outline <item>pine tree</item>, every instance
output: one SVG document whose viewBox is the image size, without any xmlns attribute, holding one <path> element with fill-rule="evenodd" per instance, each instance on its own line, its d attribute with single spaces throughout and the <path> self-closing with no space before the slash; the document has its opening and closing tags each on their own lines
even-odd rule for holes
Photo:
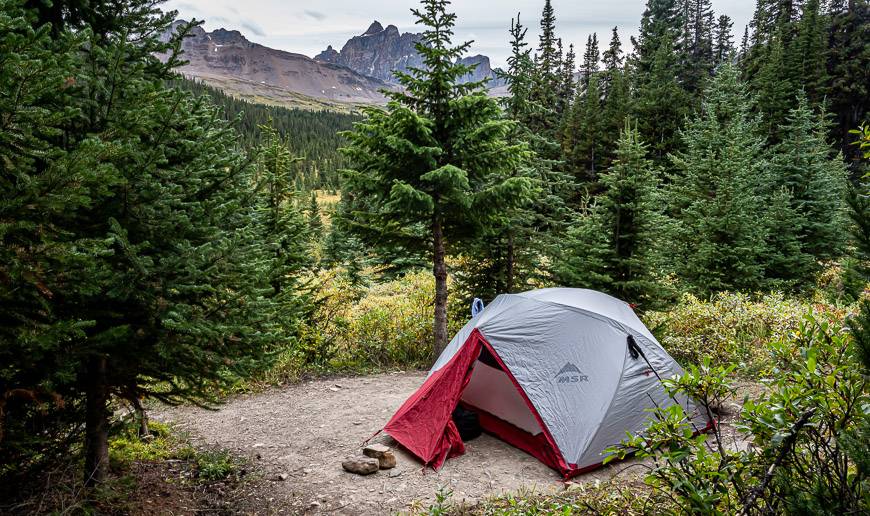
<svg viewBox="0 0 870 516">
<path fill-rule="evenodd" d="M 715 64 L 713 52 L 713 13 L 710 0 L 685 0 L 683 6 L 684 10 L 683 19 L 683 34 L 677 46 L 679 52 L 682 56 L 680 66 L 680 84 L 694 99 L 698 97 L 705 82 L 711 74 Z"/>
<path fill-rule="evenodd" d="M 612 161 L 617 141 L 631 108 L 630 81 L 626 75 L 629 67 L 625 66 L 620 42 L 616 27 L 614 27 L 612 38 L 607 51 L 603 54 L 605 66 L 602 76 L 603 117 L 603 141 L 602 166 L 609 167 Z"/>
<path fill-rule="evenodd" d="M 713 60 L 716 67 L 727 60 L 731 60 L 735 51 L 732 32 L 733 22 L 727 15 L 720 15 L 717 23 L 713 37 Z"/>
<path fill-rule="evenodd" d="M 745 86 L 739 81 L 736 68 L 726 63 L 718 71 L 704 95 L 701 112 L 692 118 L 681 132 L 684 150 L 673 155 L 671 159 L 675 170 L 664 193 L 672 223 L 668 262 L 672 264 L 678 276 L 691 290 L 702 294 L 731 289 L 754 290 L 763 284 L 766 233 L 762 175 L 765 166 L 763 149 L 764 139 L 760 131 L 758 119 L 751 114 L 751 100 Z"/>
<path fill-rule="evenodd" d="M 613 72 L 622 68 L 624 60 L 621 42 L 618 33 L 618 27 L 615 26 L 612 30 L 612 36 L 607 50 L 604 51 L 602 55 L 605 69 L 607 73 L 607 78 L 605 84 L 609 85 L 611 78 Z M 607 94 L 607 86 L 603 89 L 606 96 Z"/>
<path fill-rule="evenodd" d="M 309 262 L 310 248 L 308 242 L 310 234 L 303 216 L 297 206 L 297 195 L 296 183 L 298 168 L 303 159 L 293 155 L 287 144 L 271 126 L 265 125 L 260 128 L 264 140 L 259 149 L 256 171 L 256 181 L 264 190 L 265 194 L 262 198 L 262 239 L 274 248 L 274 261 L 270 283 L 275 294 L 280 296 L 285 289 L 290 291 L 289 299 L 292 304 L 299 289 L 293 283 L 292 278 L 296 277 Z M 285 313 L 298 314 L 299 310 L 289 310 Z M 287 323 L 284 327 L 291 327 L 292 323 Z"/>
<path fill-rule="evenodd" d="M 646 309 L 654 308 L 661 302 L 663 291 L 656 279 L 656 269 L 653 250 L 660 226 L 659 202 L 656 197 L 657 175 L 635 128 L 627 120 L 618 142 L 615 161 L 611 168 L 601 175 L 601 191 L 589 213 L 579 216 L 576 225 L 570 230 L 556 267 L 558 281 L 566 285 L 598 289 Z"/>
<path fill-rule="evenodd" d="M 841 155 L 832 156 L 831 146 L 827 142 L 827 124 L 823 115 L 815 115 L 806 97 L 801 93 L 796 106 L 790 110 L 785 123 L 781 128 L 781 142 L 773 148 L 768 172 L 773 190 L 787 192 L 790 210 L 793 214 L 791 228 L 778 227 L 781 234 L 789 233 L 794 235 L 799 245 L 799 249 L 772 249 L 772 253 L 791 257 L 800 263 L 790 263 L 788 267 L 770 271 L 773 276 L 808 285 L 819 270 L 822 262 L 839 257 L 843 252 L 845 218 L 844 203 L 847 181 L 845 167 Z"/>
<path fill-rule="evenodd" d="M 598 34 L 594 33 L 588 37 L 584 53 L 583 63 L 581 69 L 581 76 L 580 80 L 583 88 L 587 90 L 591 77 L 598 73 L 600 57 L 597 35 Z"/>
<path fill-rule="evenodd" d="M 827 15 L 830 20 L 827 38 L 829 43 L 826 52 L 829 83 L 825 92 L 828 110 L 834 115 L 835 124 L 832 135 L 839 144 L 842 152 L 851 166 L 854 177 L 858 176 L 860 157 L 857 147 L 851 144 L 850 130 L 865 122 L 870 104 L 870 45 L 866 44 L 870 28 L 870 3 L 866 0 L 834 0 L 829 3 Z"/>
<path fill-rule="evenodd" d="M 347 188 L 370 203 L 371 212 L 355 214 L 360 224 L 371 229 L 364 236 L 431 253 L 435 288 L 434 349 L 437 357 L 447 343 L 447 252 L 462 239 L 470 237 L 491 218 L 507 208 L 525 201 L 530 187 L 528 179 L 509 175 L 520 163 L 526 151 L 523 145 L 510 145 L 506 140 L 512 125 L 502 118 L 496 101 L 487 97 L 478 83 L 457 83 L 458 79 L 469 72 L 469 68 L 456 62 L 468 48 L 468 42 L 452 47 L 451 42 L 456 15 L 445 11 L 450 2 L 442 0 L 424 0 L 421 8 L 412 10 L 419 24 L 427 26 L 415 48 L 425 61 L 422 68 L 396 74 L 405 91 L 391 94 L 392 98 L 385 111 L 372 107 L 365 110 L 366 119 L 345 135 L 350 143 L 346 150 L 355 167 L 347 173 Z"/>
<path fill-rule="evenodd" d="M 321 216 L 320 208 L 317 199 L 316 193 L 312 191 L 309 199 L 308 216 L 308 228 L 311 235 L 319 239 L 323 232 L 323 220 Z"/>
<path fill-rule="evenodd" d="M 564 152 L 566 156 L 566 163 L 573 172 L 577 182 L 582 183 L 587 183 L 595 181 L 600 170 L 605 145 L 604 134 L 605 129 L 601 106 L 601 96 L 599 88 L 599 75 L 596 73 L 591 76 L 584 91 L 578 95 L 571 112 L 564 142 Z"/>
<path fill-rule="evenodd" d="M 533 86 L 530 92 L 530 99 L 542 108 L 535 113 L 535 118 L 529 122 L 535 131 L 549 139 L 554 139 L 560 123 L 560 114 L 557 110 L 558 106 L 558 94 L 560 90 L 560 59 L 558 47 L 559 41 L 555 33 L 555 13 L 550 0 L 545 0 L 540 22 L 541 33 L 539 37 L 539 45 L 534 59 L 535 67 L 533 77 Z M 546 159 L 558 159 L 558 155 L 546 155 Z"/>
<path fill-rule="evenodd" d="M 676 151 L 680 146 L 679 130 L 691 110 L 689 94 L 678 83 L 676 54 L 670 36 L 665 35 L 657 48 L 647 72 L 643 71 L 643 60 L 636 61 L 638 68 L 633 76 L 635 93 L 632 103 L 633 117 L 637 120 L 642 139 L 650 145 L 650 156 L 659 163 L 664 162 L 668 154 Z"/>
<path fill-rule="evenodd" d="M 281 325 L 291 315 L 279 313 L 289 299 L 278 299 L 271 282 L 279 268 L 272 245 L 262 240 L 266 229 L 261 191 L 246 157 L 237 151 L 238 136 L 209 103 L 166 85 L 178 63 L 177 53 L 162 65 L 153 54 L 178 50 L 181 39 L 159 40 L 176 14 L 155 11 L 152 1 L 126 3 L 124 10 L 101 4 L 70 4 L 27 12 L 26 19 L 49 23 L 53 43 L 86 38 L 63 57 L 45 59 L 48 64 L 72 58 L 79 60 L 75 68 L 61 67 L 46 74 L 54 99 L 45 90 L 20 109 L 59 120 L 72 115 L 73 120 L 42 134 L 37 160 L 15 159 L 34 181 L 5 183 L 4 199 L 25 200 L 39 183 L 61 189 L 36 219 L 30 208 L 8 214 L 18 228 L 45 226 L 47 239 L 61 228 L 63 241 L 55 252 L 63 252 L 64 245 L 75 253 L 48 268 L 36 267 L 41 260 L 22 262 L 14 274 L 24 280 L 20 289 L 5 294 L 40 302 L 66 327 L 65 334 L 52 329 L 58 339 L 50 353 L 62 358 L 62 365 L 28 363 L 23 372 L 33 379 L 35 367 L 45 367 L 51 377 L 59 373 L 70 404 L 83 400 L 85 431 L 84 456 L 85 480 L 93 485 L 107 476 L 110 402 L 115 395 L 138 407 L 142 397 L 154 397 L 170 403 L 186 400 L 209 403 L 215 386 L 228 385 L 263 362 L 267 346 L 289 335 Z M 7 98 L 9 83 L 5 72 L 2 98 Z M 26 339 L 16 345 L 33 346 L 40 343 Z M 31 50 L 20 48 L 13 63 Z"/>
<path fill-rule="evenodd" d="M 565 57 L 562 63 L 560 88 L 558 97 L 557 112 L 560 116 L 564 116 L 566 111 L 573 101 L 576 86 L 574 77 L 575 69 L 575 53 L 573 44 L 571 44 Z"/>
</svg>

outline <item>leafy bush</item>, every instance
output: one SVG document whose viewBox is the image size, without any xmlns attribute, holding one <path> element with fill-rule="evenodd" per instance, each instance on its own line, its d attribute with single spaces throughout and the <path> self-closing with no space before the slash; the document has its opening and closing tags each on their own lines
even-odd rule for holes
<svg viewBox="0 0 870 516">
<path fill-rule="evenodd" d="M 318 280 L 320 287 L 315 301 L 316 307 L 309 324 L 302 328 L 299 342 L 278 352 L 275 368 L 260 379 L 268 383 L 294 380 L 307 371 L 321 372 L 364 371 L 398 367 L 405 368 L 427 367 L 432 361 L 432 337 L 434 281 L 430 271 L 410 272 L 400 278 L 366 287 L 354 282 L 338 268 L 321 271 Z M 465 310 L 450 309 L 449 331 L 456 332 L 464 322 Z"/>
<path fill-rule="evenodd" d="M 208 450 L 197 453 L 195 457 L 195 461 L 197 465 L 197 474 L 200 479 L 208 481 L 214 481 L 223 480 L 231 476 L 237 475 L 240 470 L 239 460 L 227 451 L 219 450 Z"/>
<path fill-rule="evenodd" d="M 809 312 L 824 320 L 842 321 L 847 310 L 822 303 L 810 303 L 786 297 L 779 293 L 768 294 L 760 297 L 754 297 L 748 294 L 723 292 L 715 295 L 708 302 L 689 294 L 684 294 L 679 303 L 667 312 L 650 312 L 645 315 L 645 322 L 668 352 L 681 363 L 701 364 L 707 357 L 715 363 L 743 362 L 746 367 L 740 369 L 745 373 L 753 372 L 761 367 L 768 357 L 765 344 L 772 340 L 781 340 L 799 328 L 805 315 Z"/>
<path fill-rule="evenodd" d="M 171 458 L 176 444 L 168 426 L 158 422 L 149 423 L 150 438 L 146 439 L 141 438 L 138 433 L 139 428 L 137 424 L 125 422 L 119 426 L 116 434 L 109 438 L 109 450 L 110 462 L 114 468 L 127 468 L 133 463 L 139 461 L 155 461 Z"/>
<path fill-rule="evenodd" d="M 768 346 L 774 365 L 766 394 L 759 399 L 745 403 L 737 425 L 749 445 L 745 447 L 725 442 L 719 425 L 711 435 L 697 433 L 679 405 L 655 410 L 655 419 L 644 435 L 631 437 L 614 450 L 614 457 L 623 457 L 630 453 L 655 459 L 646 478 L 646 483 L 676 503 L 680 513 L 725 514 L 811 514 L 830 513 L 857 514 L 870 512 L 870 474 L 866 444 L 863 440 L 870 416 L 870 393 L 867 379 L 856 357 L 854 341 L 841 325 L 833 324 L 810 315 L 799 324 L 791 339 L 779 339 Z M 735 393 L 728 380 L 736 366 L 711 366 L 708 359 L 701 368 L 693 367 L 681 377 L 664 381 L 669 393 L 691 395 L 710 412 Z"/>
</svg>

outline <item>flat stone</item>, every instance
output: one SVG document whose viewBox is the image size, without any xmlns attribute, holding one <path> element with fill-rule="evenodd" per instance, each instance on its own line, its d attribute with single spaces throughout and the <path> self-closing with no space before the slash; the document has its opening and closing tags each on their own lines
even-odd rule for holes
<svg viewBox="0 0 870 516">
<path fill-rule="evenodd" d="M 342 463 L 342 467 L 349 472 L 361 475 L 368 475 L 377 472 L 380 468 L 378 459 L 369 457 L 349 457 L 344 461 Z"/>
<path fill-rule="evenodd" d="M 379 458 L 385 454 L 391 451 L 391 448 L 385 445 L 377 443 L 367 445 L 363 449 L 363 454 L 368 457 Z"/>
</svg>

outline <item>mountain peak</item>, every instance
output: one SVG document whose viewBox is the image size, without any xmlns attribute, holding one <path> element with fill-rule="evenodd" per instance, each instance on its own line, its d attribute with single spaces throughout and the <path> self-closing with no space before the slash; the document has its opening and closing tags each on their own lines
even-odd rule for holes
<svg viewBox="0 0 870 516">
<path fill-rule="evenodd" d="M 369 27 L 363 35 L 369 35 L 381 32 L 384 30 L 382 25 L 376 20 L 369 26 Z"/>
</svg>

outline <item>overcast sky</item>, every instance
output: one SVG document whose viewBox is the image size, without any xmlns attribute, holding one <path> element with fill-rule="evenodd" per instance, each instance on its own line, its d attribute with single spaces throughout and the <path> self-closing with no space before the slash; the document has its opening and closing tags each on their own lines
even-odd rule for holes
<svg viewBox="0 0 870 516">
<path fill-rule="evenodd" d="M 180 18 L 205 20 L 205 28 L 210 31 L 221 27 L 240 30 L 250 40 L 271 47 L 314 56 L 330 44 L 339 50 L 346 40 L 365 31 L 374 19 L 385 27 L 389 24 L 396 25 L 400 31 L 418 32 L 409 9 L 418 4 L 412 0 L 245 0 L 169 0 L 164 8 L 178 10 Z M 451 7 L 458 15 L 456 30 L 457 40 L 474 40 L 471 52 L 490 56 L 493 66 L 503 66 L 508 53 L 508 30 L 511 18 L 520 12 L 523 24 L 530 28 L 526 39 L 533 45 L 537 45 L 538 23 L 544 0 L 454 0 Z M 553 0 L 557 21 L 557 34 L 566 44 L 574 43 L 580 55 L 589 33 L 597 32 L 601 48 L 606 47 L 613 26 L 617 26 L 626 50 L 630 35 L 636 35 L 646 0 Z M 717 15 L 726 14 L 734 20 L 735 42 L 739 43 L 745 26 L 752 16 L 755 0 L 712 0 Z"/>
</svg>

